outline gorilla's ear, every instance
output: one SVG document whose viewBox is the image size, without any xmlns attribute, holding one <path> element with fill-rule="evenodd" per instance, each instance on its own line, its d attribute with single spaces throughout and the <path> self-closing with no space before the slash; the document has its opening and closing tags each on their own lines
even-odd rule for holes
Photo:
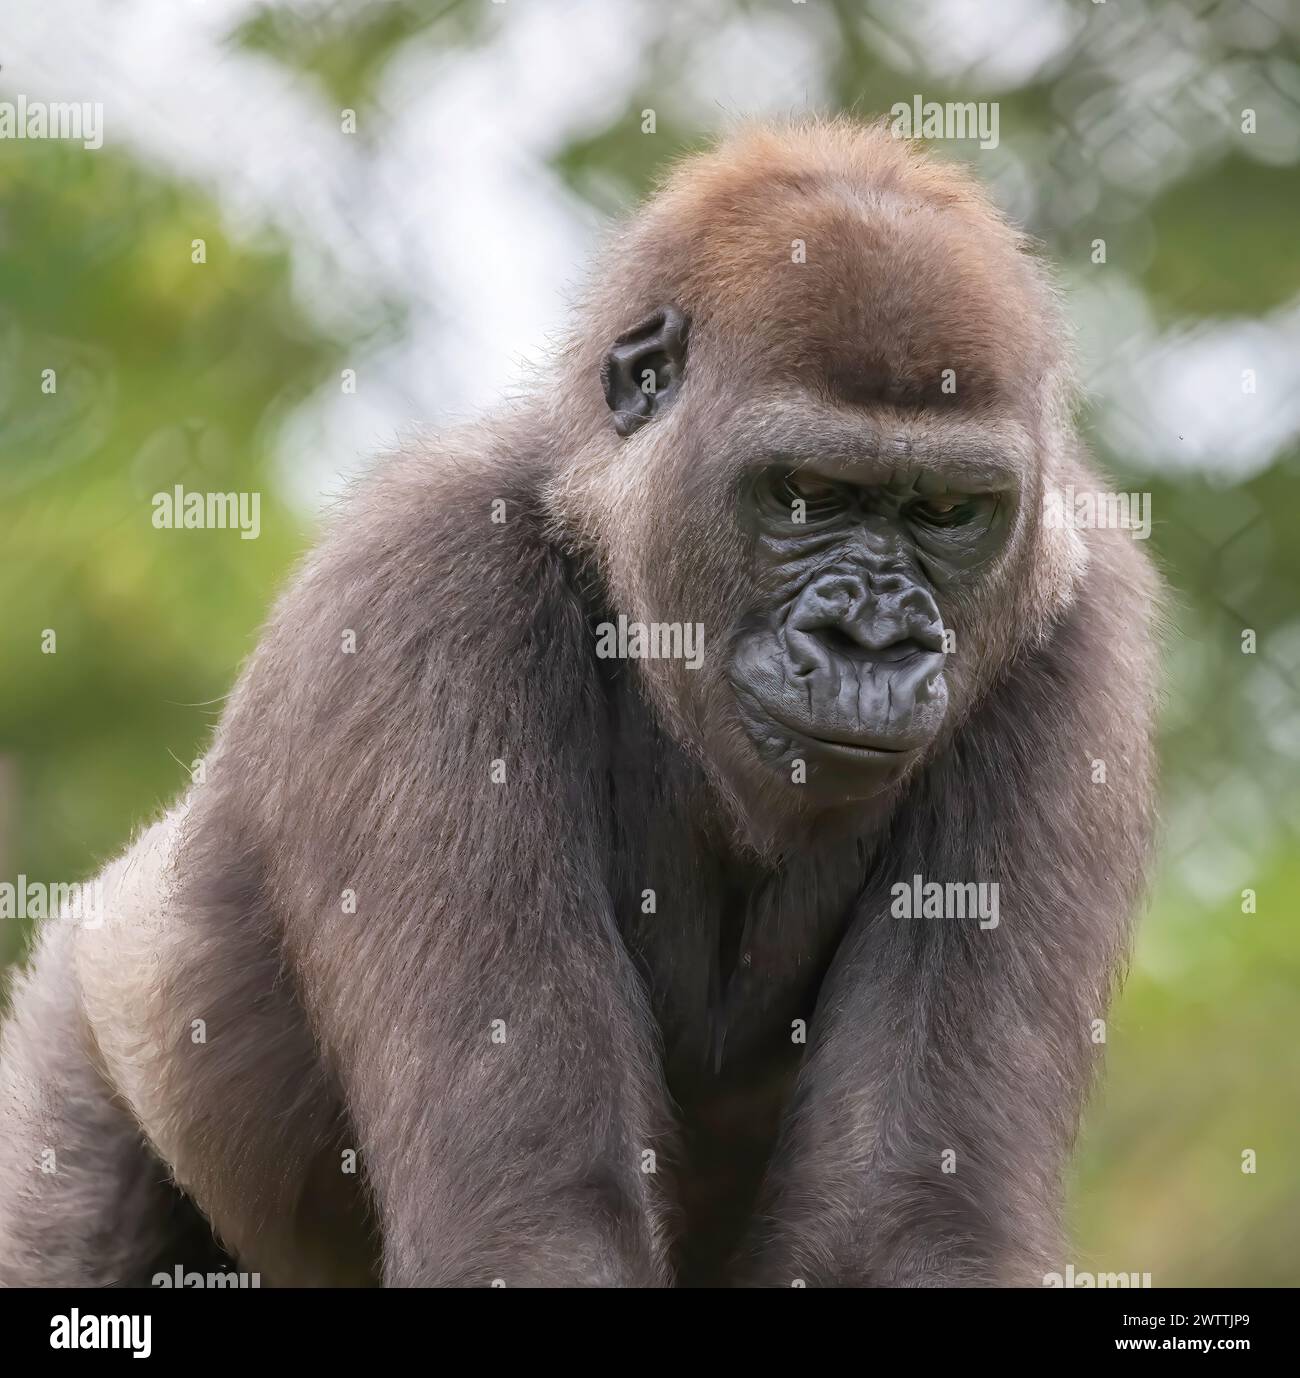
<svg viewBox="0 0 1300 1378">
<path fill-rule="evenodd" d="M 614 415 L 614 426 L 619 435 L 626 436 L 650 419 L 676 394 L 686 365 L 688 321 L 676 306 L 666 305 L 617 338 L 605 358 L 601 372 L 602 383 L 606 401 Z"/>
</svg>

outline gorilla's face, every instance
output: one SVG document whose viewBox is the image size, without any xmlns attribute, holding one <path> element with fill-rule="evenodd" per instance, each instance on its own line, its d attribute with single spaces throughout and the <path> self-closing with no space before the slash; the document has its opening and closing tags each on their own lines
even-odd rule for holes
<svg viewBox="0 0 1300 1378">
<path fill-rule="evenodd" d="M 870 797 L 894 782 L 936 739 L 948 710 L 949 688 L 945 673 L 947 640 L 938 602 L 939 591 L 984 563 L 1002 542 L 1008 505 L 999 491 L 959 491 L 931 473 L 904 469 L 875 484 L 850 481 L 839 467 L 802 463 L 762 468 L 741 498 L 753 528 L 758 577 L 752 601 L 736 629 L 728 673 L 740 720 L 760 760 L 787 779 L 805 777 L 807 787 L 826 804 Z"/>
<path fill-rule="evenodd" d="M 1034 413 L 1011 382 L 981 376 L 980 356 L 960 359 L 961 392 L 948 396 L 937 389 L 947 334 L 936 343 L 933 367 L 894 370 L 873 366 L 871 333 L 813 332 L 794 349 L 757 356 L 737 327 L 726 333 L 665 305 L 616 338 L 600 372 L 617 435 L 632 438 L 612 465 L 596 450 L 580 510 L 604 515 L 594 543 L 604 554 L 612 604 L 640 621 L 699 625 L 707 652 L 696 668 L 671 658 L 645 660 L 639 669 L 669 731 L 707 766 L 751 842 L 888 795 L 954 731 L 1006 658 L 1034 629 L 1017 615 L 1038 588 L 1030 569 L 1044 554 L 1031 514 L 1039 485 Z"/>
</svg>

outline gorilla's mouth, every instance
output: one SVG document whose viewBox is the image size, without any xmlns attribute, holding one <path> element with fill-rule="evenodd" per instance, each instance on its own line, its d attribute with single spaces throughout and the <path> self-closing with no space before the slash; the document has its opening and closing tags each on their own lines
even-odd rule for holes
<svg viewBox="0 0 1300 1378">
<path fill-rule="evenodd" d="M 868 742 L 858 742 L 812 734 L 809 739 L 823 746 L 838 748 L 869 756 L 901 756 L 909 754 L 918 748 L 890 747 Z"/>
<path fill-rule="evenodd" d="M 869 760 L 894 758 L 900 760 L 914 754 L 921 749 L 922 744 L 887 745 L 879 741 L 841 734 L 833 735 L 824 730 L 814 731 L 807 725 L 798 725 L 787 720 L 769 710 L 773 723 L 800 738 L 812 743 L 834 755 L 840 755 L 845 759 Z"/>
<path fill-rule="evenodd" d="M 946 638 L 938 606 L 922 575 L 900 555 L 869 556 L 856 547 L 851 555 L 823 565 L 773 611 L 761 610 L 743 619 L 728 672 L 742 721 L 759 758 L 812 797 L 835 800 L 863 799 L 898 780 L 933 746 L 947 709 Z M 824 560 L 819 550 L 810 559 Z"/>
<path fill-rule="evenodd" d="M 945 716 L 947 700 L 943 655 L 908 642 L 889 659 L 845 658 L 825 651 L 823 663 L 806 676 L 794 674 L 781 646 L 762 633 L 741 644 L 730 675 L 742 721 L 761 758 L 814 793 L 826 790 L 836 797 L 858 797 L 859 789 L 874 789 L 897 778 L 932 746 Z M 807 775 L 797 769 L 801 758 L 807 763 Z"/>
<path fill-rule="evenodd" d="M 854 664 L 875 664 L 901 668 L 905 663 L 936 653 L 942 645 L 910 638 L 882 648 L 870 649 L 863 646 L 859 641 L 838 628 L 831 627 L 820 631 L 819 638 L 826 652 L 831 655 Z M 815 663 L 809 663 L 795 671 L 801 677 L 811 674 L 816 667 Z"/>
</svg>

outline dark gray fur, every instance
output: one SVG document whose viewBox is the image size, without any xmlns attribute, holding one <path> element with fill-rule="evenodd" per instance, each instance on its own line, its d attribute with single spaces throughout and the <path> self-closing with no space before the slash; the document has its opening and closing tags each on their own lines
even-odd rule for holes
<svg viewBox="0 0 1300 1378">
<path fill-rule="evenodd" d="M 390 1285 L 1031 1284 L 1062 1263 L 1060 1185 L 1094 1062 L 1091 1021 L 1104 1017 L 1140 890 L 1152 825 L 1153 574 L 1124 533 L 1086 532 L 1073 556 L 1052 555 L 1035 513 L 1046 482 L 1093 482 L 1069 427 L 1070 394 L 1053 300 L 1039 268 L 964 179 L 897 151 L 881 133 L 845 125 L 746 135 L 685 169 L 610 253 L 573 339 L 537 397 L 490 421 L 391 458 L 357 491 L 278 607 L 230 704 L 179 842 L 176 904 L 199 936 L 157 976 L 170 1017 L 140 1034 L 166 1048 L 165 1102 L 178 1162 L 158 1163 L 93 1057 L 94 1031 L 80 1030 L 76 984 L 51 940 L 17 998 L 7 1074 L 56 1106 L 39 1127 L 12 1116 L 0 1130 L 0 1281 L 136 1282 L 193 1236 L 172 1223 L 168 1167 L 234 1257 L 276 1282 L 382 1279 Z M 922 399 L 869 393 L 829 402 L 818 377 L 844 381 L 900 310 L 943 323 L 920 272 L 860 294 L 850 272 L 788 280 L 779 265 L 792 234 L 856 262 L 855 216 L 893 214 L 895 198 L 915 199 L 901 233 L 970 244 L 1007 294 L 1013 327 L 959 317 L 975 404 L 951 419 L 1023 435 L 1023 518 L 997 570 L 943 612 L 962 634 L 946 729 L 924 761 L 887 794 L 847 816 L 810 812 L 746 750 L 727 700 L 725 647 L 755 572 L 734 516 L 732 478 L 750 443 L 783 428 L 826 450 L 856 431 L 876 454 L 899 416 L 937 452 L 960 447 Z M 672 410 L 621 440 L 603 403 L 599 358 L 611 340 L 667 300 L 691 314 L 691 360 Z M 705 622 L 714 650 L 697 684 L 676 667 L 601 662 L 594 654 L 593 624 L 620 611 Z M 890 885 L 913 876 L 1001 884 L 1000 927 L 890 916 Z M 53 1133 L 87 1169 L 74 1179 L 32 1177 L 30 1159 Z M 775 268 L 747 246 L 769 216 Z M 908 366 L 929 377 L 924 332 L 918 328 Z M 343 1149 L 359 1150 L 361 1179 L 339 1175 Z M 790 1041 L 794 1019 L 809 1021 L 807 1048 Z M 206 1045 L 188 1040 L 196 1017 L 210 1022 Z M 1108 762 L 1108 784 L 1092 783 L 1091 760 Z"/>
</svg>

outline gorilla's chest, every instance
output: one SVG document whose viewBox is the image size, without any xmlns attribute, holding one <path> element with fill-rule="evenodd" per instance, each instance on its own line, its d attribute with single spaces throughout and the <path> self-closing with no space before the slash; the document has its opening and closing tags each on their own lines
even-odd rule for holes
<svg viewBox="0 0 1300 1378">
<path fill-rule="evenodd" d="M 659 882 L 639 884 L 631 876 L 617 907 L 620 925 L 642 975 L 663 1040 L 666 1073 L 673 1095 L 684 1106 L 731 1101 L 738 1089 L 783 1084 L 806 1048 L 821 983 L 852 917 L 862 883 L 860 856 L 852 849 L 849 855 L 804 858 L 779 868 L 763 869 L 722 862 L 706 855 L 647 853 L 636 871 Z"/>
<path fill-rule="evenodd" d="M 630 876 L 616 907 L 624 934 L 640 970 L 663 1041 L 664 1075 L 678 1118 L 680 1154 L 673 1171 L 674 1191 L 686 1223 L 679 1266 L 684 1277 L 710 1278 L 722 1266 L 754 1204 L 799 1064 L 808 1045 L 821 984 L 852 918 L 862 879 L 857 861 L 807 861 L 767 872 L 723 866 L 710 858 L 676 853 L 644 857 L 634 870 L 659 882 L 637 885 Z"/>
</svg>

